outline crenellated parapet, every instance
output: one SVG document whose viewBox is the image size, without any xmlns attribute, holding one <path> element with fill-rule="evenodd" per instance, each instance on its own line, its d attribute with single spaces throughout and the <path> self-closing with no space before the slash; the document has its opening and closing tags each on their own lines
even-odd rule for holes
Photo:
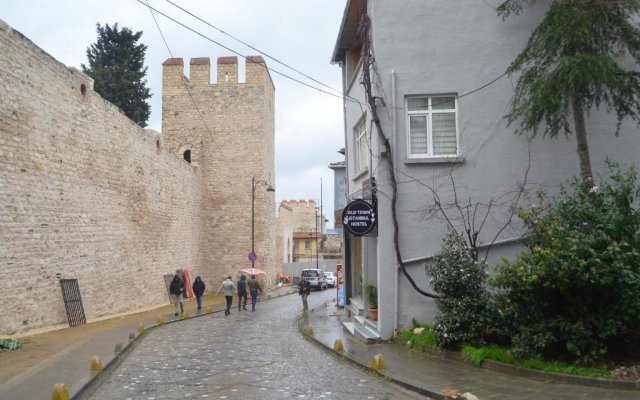
<svg viewBox="0 0 640 400">
<path fill-rule="evenodd" d="M 245 78 L 244 83 L 239 83 L 238 57 L 234 56 L 218 57 L 216 67 L 216 81 L 213 85 L 225 86 L 232 85 L 273 85 L 271 78 L 264 59 L 260 56 L 247 56 L 245 62 Z M 187 84 L 192 87 L 205 86 L 211 85 L 211 63 L 208 57 L 190 58 L 189 71 L 189 78 L 184 74 L 184 62 L 182 58 L 169 58 L 163 64 L 163 88 L 174 86 L 179 87 Z"/>
</svg>

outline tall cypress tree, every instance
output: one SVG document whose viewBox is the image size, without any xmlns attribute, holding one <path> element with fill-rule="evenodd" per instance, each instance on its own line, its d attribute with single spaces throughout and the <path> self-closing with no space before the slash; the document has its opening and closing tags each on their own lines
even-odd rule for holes
<svg viewBox="0 0 640 400">
<path fill-rule="evenodd" d="M 147 45 L 137 43 L 142 35 L 142 31 L 134 33 L 131 29 L 125 27 L 119 30 L 117 22 L 112 28 L 107 24 L 103 27 L 98 22 L 97 26 L 98 40 L 88 48 L 86 52 L 89 64 L 88 68 L 82 63 L 82 71 L 94 79 L 94 90 L 104 98 L 118 107 L 132 120 L 144 128 L 147 124 L 150 113 L 150 107 L 147 101 L 151 96 L 145 80 L 147 69 L 144 65 L 144 61 Z"/>
<path fill-rule="evenodd" d="M 510 111 L 506 116 L 509 123 L 517 122 L 521 124 L 518 132 L 536 134 L 543 123 L 545 136 L 555 137 L 561 132 L 568 136 L 575 132 L 582 181 L 590 179 L 592 174 L 585 119 L 591 109 L 601 107 L 616 113 L 618 120 L 615 135 L 619 133 L 621 121 L 626 118 L 640 120 L 640 79 L 635 71 L 624 67 L 624 62 L 632 60 L 638 65 L 640 61 L 640 29 L 632 19 L 640 10 L 640 0 L 506 0 L 498 8 L 498 13 L 504 18 L 522 11 L 524 5 L 542 2 L 551 3 L 543 20 L 532 34 L 525 49 L 519 54 L 507 70 L 509 74 L 520 73 Z"/>
</svg>

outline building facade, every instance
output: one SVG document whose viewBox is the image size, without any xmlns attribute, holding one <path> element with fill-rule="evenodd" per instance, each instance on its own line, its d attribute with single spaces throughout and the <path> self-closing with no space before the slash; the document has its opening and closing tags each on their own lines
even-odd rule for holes
<svg viewBox="0 0 640 400">
<path fill-rule="evenodd" d="M 515 134 L 515 126 L 508 127 L 503 117 L 513 95 L 514 80 L 505 75 L 506 69 L 525 46 L 530 35 L 545 15 L 545 3 L 528 8 L 519 15 L 503 21 L 492 6 L 476 0 L 445 1 L 387 0 L 348 0 L 332 59 L 342 70 L 345 115 L 346 175 L 347 201 L 362 198 L 371 201 L 377 199 L 378 229 L 375 235 L 345 238 L 345 267 L 350 315 L 367 318 L 363 287 L 368 283 L 378 286 L 378 321 L 368 324 L 382 339 L 390 338 L 399 328 L 410 326 L 412 318 L 429 323 L 435 315 L 435 302 L 417 291 L 406 277 L 404 270 L 422 290 L 432 292 L 424 266 L 439 249 L 447 227 L 445 215 L 459 232 L 471 221 L 479 226 L 488 215 L 478 237 L 481 249 L 490 250 L 487 261 L 492 262 L 501 256 L 512 256 L 518 252 L 521 231 L 518 219 L 508 220 L 509 207 L 519 206 L 530 197 L 514 195 L 524 186 L 530 195 L 543 186 L 552 192 L 562 183 L 580 172 L 574 137 L 551 139 L 540 136 L 531 140 Z M 633 122 L 624 121 L 619 137 L 614 136 L 617 119 L 603 110 L 592 110 L 587 122 L 593 168 L 599 172 L 604 170 L 604 157 L 610 157 L 625 166 L 634 164 L 640 147 L 640 138 Z M 363 71 L 362 40 L 369 40 L 376 66 L 371 71 L 372 89 L 381 129 L 376 128 L 361 81 Z M 363 39 L 357 31 L 365 14 L 370 22 L 369 34 Z M 397 233 L 394 227 L 392 200 L 396 195 Z M 461 207 L 467 210 L 480 210 L 469 216 L 459 213 Z M 377 193 L 371 190 L 372 177 L 377 184 Z M 391 177 L 398 183 L 395 192 Z"/>
</svg>

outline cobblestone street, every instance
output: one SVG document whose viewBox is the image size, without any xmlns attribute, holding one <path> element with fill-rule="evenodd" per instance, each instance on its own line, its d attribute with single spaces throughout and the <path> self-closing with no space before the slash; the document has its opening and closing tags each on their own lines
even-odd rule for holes
<svg viewBox="0 0 640 400">
<path fill-rule="evenodd" d="M 221 313 L 167 325 L 151 332 L 93 395 L 91 399 L 154 400 L 195 398 L 226 399 L 351 399 L 426 399 L 394 384 L 375 378 L 356 369 L 305 340 L 298 332 L 295 319 L 302 306 L 298 295 L 291 295 L 257 304 L 257 312 L 246 311 L 238 312 L 237 305 L 228 318 Z M 333 298 L 335 291 L 328 290 L 323 292 L 313 292 L 309 298 L 311 307 L 316 307 Z"/>
</svg>

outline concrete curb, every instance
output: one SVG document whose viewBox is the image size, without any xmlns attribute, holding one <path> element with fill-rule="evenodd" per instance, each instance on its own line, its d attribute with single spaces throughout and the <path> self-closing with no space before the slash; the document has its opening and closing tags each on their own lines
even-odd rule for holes
<svg viewBox="0 0 640 400">
<path fill-rule="evenodd" d="M 224 308 L 194 315 L 187 318 L 180 318 L 167 321 L 165 323 L 153 325 L 147 328 L 132 340 L 104 366 L 103 370 L 93 374 L 90 380 L 81 387 L 71 398 L 71 400 L 85 400 L 89 398 L 111 374 L 126 358 L 147 335 L 150 331 L 163 326 L 184 321 L 190 319 L 202 317 L 224 312 Z M 268 295 L 258 299 L 258 303 L 297 293 L 295 291 L 274 296 Z"/>
<path fill-rule="evenodd" d="M 342 353 L 337 353 L 330 347 L 320 341 L 313 336 L 306 334 L 300 324 L 301 314 L 293 320 L 297 326 L 298 332 L 305 338 L 309 340 L 318 347 L 324 351 L 340 360 L 345 361 L 353 366 L 366 372 L 375 377 L 378 377 L 392 382 L 400 386 L 425 396 L 431 397 L 436 400 L 447 400 L 446 396 L 438 392 L 415 385 L 402 379 L 402 377 L 395 376 L 386 372 L 385 373 L 375 370 L 355 359 L 351 358 L 347 355 Z M 311 310 L 319 309 L 321 307 L 317 307 Z"/>
</svg>

